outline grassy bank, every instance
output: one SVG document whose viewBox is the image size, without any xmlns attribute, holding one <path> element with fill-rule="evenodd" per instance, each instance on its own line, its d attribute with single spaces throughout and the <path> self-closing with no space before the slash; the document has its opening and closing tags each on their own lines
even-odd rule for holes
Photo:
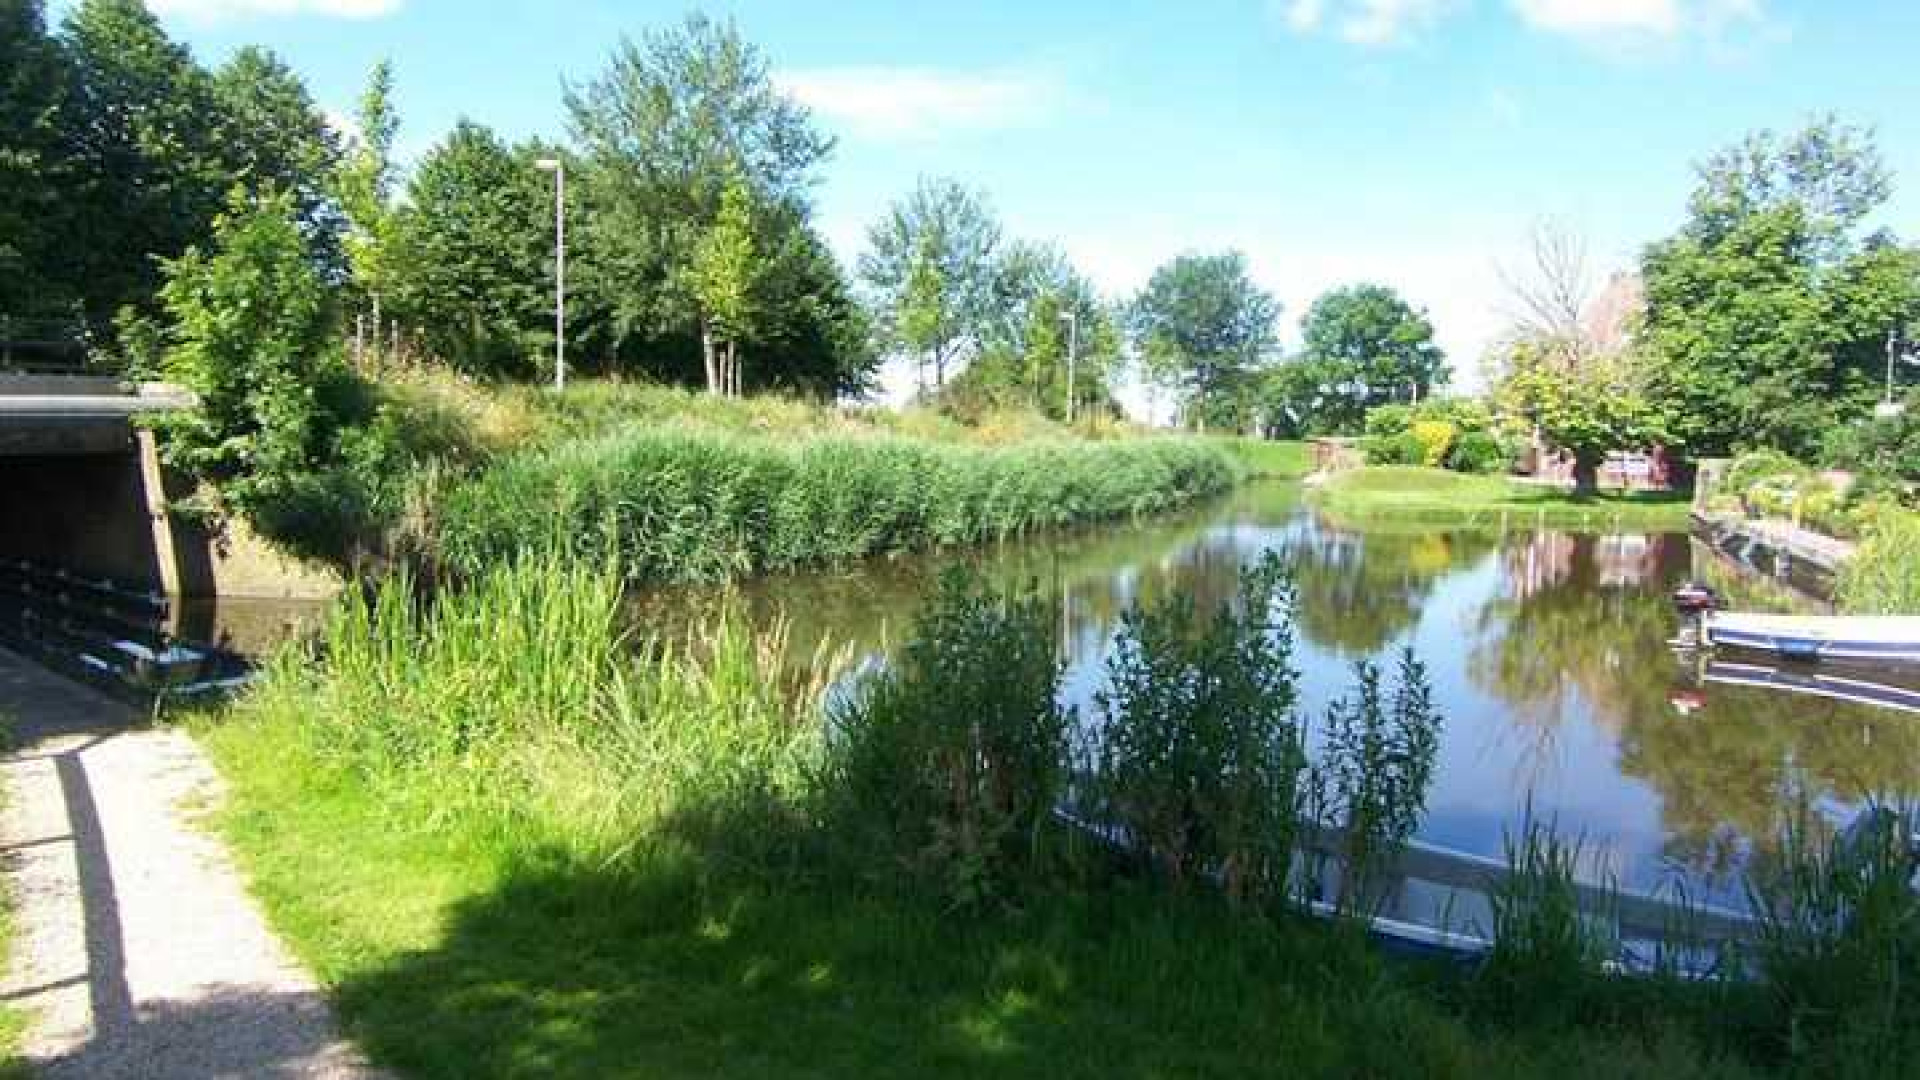
<svg viewBox="0 0 1920 1080">
<path fill-rule="evenodd" d="M 1844 611 L 1859 614 L 1907 615 L 1920 614 L 1920 513 L 1901 510 L 1886 510 L 1876 516 L 1857 552 L 1840 568 L 1835 598 Z"/>
<path fill-rule="evenodd" d="M 200 728 L 231 789 L 220 821 L 277 928 L 331 991 L 347 1029 L 380 1061 L 412 1077 L 1245 1075 L 1275 1069 L 1315 1076 L 1748 1076 L 1796 1060 L 1815 1076 L 1847 1073 L 1825 1044 L 1784 1052 L 1788 1028 L 1759 997 L 1721 988 L 1610 980 L 1585 966 L 1592 954 L 1549 967 L 1527 940 L 1557 940 L 1556 908 L 1543 909 L 1494 975 L 1385 959 L 1348 927 L 1309 920 L 1238 872 L 1219 890 L 1195 872 L 1218 857 L 1239 868 L 1288 866 L 1287 848 L 1245 825 L 1286 806 L 1301 774 L 1286 652 L 1263 634 L 1269 612 L 1257 605 L 1226 624 L 1172 603 L 1129 617 L 1106 723 L 1125 738 L 1107 754 L 1105 798 L 1159 853 L 1144 867 L 1077 848 L 1038 808 L 1063 779 L 1046 647 L 1054 622 L 1044 605 L 960 595 L 923 618 L 894 681 L 835 706 L 843 742 L 822 736 L 819 677 L 771 686 L 773 646 L 724 613 L 684 642 L 620 643 L 618 575 L 525 564 L 419 609 L 402 582 L 342 607 L 315 657 L 283 656 L 260 687 Z M 1329 732 L 1335 745 L 1408 747 L 1391 718 L 1419 710 L 1382 687 L 1373 708 L 1348 709 Z M 1329 773 L 1321 795 L 1368 801 L 1340 778 L 1387 775 L 1372 768 Z M 1165 693 L 1186 671 L 1214 688 L 1203 702 Z M 1191 769 L 1192 801 L 1155 801 L 1154 793 L 1182 789 L 1168 769 Z M 1172 758 L 1146 751 L 1173 730 L 1195 733 Z M 1860 1076 L 1904 1049 L 1859 1050 Z M 1366 816 L 1404 821 L 1404 803 Z M 1263 708 L 1219 708 L 1248 694 Z"/>
<path fill-rule="evenodd" d="M 1309 444 L 1300 441 L 1274 440 L 1240 437 L 1224 437 L 1216 440 L 1233 454 L 1250 476 L 1284 480 L 1296 480 L 1304 477 L 1313 469 L 1312 450 Z"/>
<path fill-rule="evenodd" d="M 1334 512 L 1351 517 L 1429 521 L 1441 524 L 1511 524 L 1562 527 L 1619 527 L 1661 530 L 1686 528 L 1690 501 L 1683 495 L 1602 494 L 1580 499 L 1566 491 L 1524 484 L 1502 477 L 1480 476 L 1412 466 L 1371 466 L 1333 474 L 1314 494 L 1315 501 Z"/>
<path fill-rule="evenodd" d="M 433 531 L 435 552 L 445 567 L 470 575 L 523 553 L 559 550 L 591 561 L 617 555 L 637 579 L 703 581 L 889 553 L 1002 539 L 1052 527 L 1154 513 L 1232 488 L 1240 472 L 1225 450 L 1204 441 L 1164 438 L 1072 442 L 1049 441 L 985 448 L 897 436 L 831 437 L 793 441 L 700 428 L 628 426 L 598 437 L 572 440 L 507 458 L 447 493 Z"/>
</svg>

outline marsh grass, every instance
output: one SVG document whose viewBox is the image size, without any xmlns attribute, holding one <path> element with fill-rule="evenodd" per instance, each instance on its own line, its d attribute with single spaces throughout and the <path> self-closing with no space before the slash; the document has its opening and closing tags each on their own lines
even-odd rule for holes
<svg viewBox="0 0 1920 1080">
<path fill-rule="evenodd" d="M 894 437 L 818 438 L 791 441 L 689 428 L 631 428 L 513 456 L 448 493 L 436 531 L 439 560 L 455 573 L 470 576 L 529 552 L 601 561 L 613 550 L 632 578 L 710 583 L 753 573 L 911 550 L 1002 539 L 1052 527 L 1155 513 L 1232 488 L 1240 473 L 1224 450 L 1198 441 L 1158 437 L 1097 443 L 1051 442 L 990 449 Z"/>
<path fill-rule="evenodd" d="M 1477 980 L 1483 1004 L 1504 1018 L 1530 1024 L 1571 1022 L 1591 1003 L 1597 979 L 1618 956 L 1620 947 L 1609 910 L 1587 910 L 1577 884 L 1587 852 L 1583 840 L 1563 837 L 1551 823 L 1536 820 L 1529 809 L 1517 834 L 1509 833 L 1502 840 L 1508 871 L 1490 891 L 1493 947 Z"/>
<path fill-rule="evenodd" d="M 1920 614 L 1920 512 L 1889 510 L 1878 515 L 1856 553 L 1841 567 L 1836 584 L 1836 598 L 1843 609 L 1855 614 L 1908 615 Z"/>
</svg>

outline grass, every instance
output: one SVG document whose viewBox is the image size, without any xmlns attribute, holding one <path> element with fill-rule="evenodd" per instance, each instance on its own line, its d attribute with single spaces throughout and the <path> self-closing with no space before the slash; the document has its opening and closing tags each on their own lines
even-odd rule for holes
<svg viewBox="0 0 1920 1080">
<path fill-rule="evenodd" d="M 851 865 L 818 840 L 811 791 L 828 745 L 816 719 L 825 684 L 817 676 L 775 686 L 774 641 L 748 632 L 725 608 L 683 643 L 620 640 L 618 573 L 543 562 L 516 564 L 422 607 L 403 579 L 343 602 L 313 653 L 283 653 L 260 686 L 197 729 L 230 784 L 219 822 L 276 928 L 329 990 L 347 1029 L 377 1061 L 409 1077 L 790 1076 L 1229 1076 L 1280 1068 L 1300 1076 L 1749 1076 L 1711 1027 L 1681 1024 L 1672 1008 L 1600 1010 L 1577 1028 L 1496 1022 L 1474 1012 L 1461 971 L 1386 960 L 1348 929 L 1108 867 L 1097 879 L 1038 882 L 963 913 L 904 882 L 883 848 Z"/>
<path fill-rule="evenodd" d="M 1250 476 L 1277 479 L 1301 479 L 1313 470 L 1312 447 L 1305 442 L 1227 436 L 1215 438 L 1217 442 L 1235 456 Z"/>
<path fill-rule="evenodd" d="M 1418 520 L 1444 524 L 1477 525 L 1510 523 L 1556 527 L 1620 527 L 1654 529 L 1685 529 L 1691 504 L 1685 495 L 1608 493 L 1580 499 L 1567 491 L 1521 483 L 1505 477 L 1479 476 L 1413 466 L 1370 466 L 1334 474 L 1315 491 L 1314 501 L 1334 513 L 1361 518 Z"/>
<path fill-rule="evenodd" d="M 33 1074 L 20 1055 L 28 1019 L 22 1011 L 9 1003 L 0 1003 L 0 1080 L 27 1080 Z M 10 889 L 0 888 L 0 966 L 10 966 L 16 936 L 15 909 L 16 899 Z M 13 717 L 0 712 L 0 748 L 11 748 L 13 744 Z M 13 797 L 11 792 L 0 787 L 0 808 Z"/>
<path fill-rule="evenodd" d="M 1920 513 L 1894 510 L 1878 515 L 1866 537 L 1853 556 L 1841 567 L 1836 585 L 1836 598 L 1844 611 L 1857 614 L 1920 614 Z"/>
<path fill-rule="evenodd" d="M 441 504 L 433 542 L 442 566 L 469 576 L 528 552 L 558 552 L 590 562 L 617 555 L 635 579 L 717 581 L 762 572 L 920 549 L 998 540 L 1046 528 L 1155 513 L 1231 489 L 1240 476 L 1227 452 L 1200 440 L 1149 438 L 1096 442 L 1049 441 L 990 448 L 895 436 L 783 439 L 689 427 L 628 426 L 596 438 L 580 439 L 514 456 L 450 491 Z"/>
</svg>

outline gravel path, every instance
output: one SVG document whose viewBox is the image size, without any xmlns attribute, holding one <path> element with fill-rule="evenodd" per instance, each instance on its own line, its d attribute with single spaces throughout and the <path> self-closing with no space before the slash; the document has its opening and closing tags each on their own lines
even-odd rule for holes
<svg viewBox="0 0 1920 1080">
<path fill-rule="evenodd" d="M 32 1015 L 23 1050 L 43 1078 L 158 1080 L 248 1077 L 376 1078 L 335 1030 L 324 997 L 268 930 L 221 846 L 193 820 L 220 796 L 219 778 L 197 746 L 183 733 L 145 728 L 131 710 L 0 650 L 0 712 L 13 720 L 16 749 L 0 760 L 7 795 L 0 821 L 0 859 L 15 906 L 15 943 L 0 998 Z"/>
</svg>

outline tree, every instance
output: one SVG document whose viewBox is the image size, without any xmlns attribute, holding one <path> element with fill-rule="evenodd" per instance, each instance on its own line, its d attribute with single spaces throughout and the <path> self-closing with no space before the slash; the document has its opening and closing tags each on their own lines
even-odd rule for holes
<svg viewBox="0 0 1920 1080">
<path fill-rule="evenodd" d="M 1281 306 L 1249 278 L 1244 256 L 1237 251 L 1214 255 L 1182 255 L 1159 268 L 1128 310 L 1132 335 L 1150 374 L 1184 392 L 1188 417 L 1204 429 L 1208 418 L 1236 422 L 1243 418 L 1248 380 L 1275 341 L 1275 323 Z"/>
<path fill-rule="evenodd" d="M 707 314 L 690 288 L 698 276 L 687 272 L 717 223 L 729 185 L 742 184 L 768 226 L 788 230 L 805 227 L 814 172 L 831 151 L 832 141 L 815 130 L 809 110 L 775 87 L 766 59 L 729 24 L 694 15 L 673 28 L 622 42 L 602 76 L 566 95 L 573 131 L 582 151 L 580 180 L 592 210 L 580 229 L 597 273 L 582 283 L 586 301 L 605 310 L 615 349 L 635 338 L 697 337 L 706 369 L 721 367 Z M 758 235 L 755 241 L 768 250 L 787 244 L 789 237 Z"/>
<path fill-rule="evenodd" d="M 269 186 L 293 196 L 298 221 L 330 278 L 341 271 L 340 234 L 344 223 L 331 187 L 341 161 L 338 140 L 301 80 L 279 57 L 263 49 L 247 47 L 240 50 L 214 75 L 212 89 L 219 110 L 214 131 L 229 181 L 252 187 Z"/>
<path fill-rule="evenodd" d="M 317 390 L 337 365 L 325 348 L 332 329 L 329 292 L 317 272 L 297 218 L 296 203 L 291 194 L 269 190 L 253 197 L 236 189 L 225 212 L 214 220 L 211 251 L 196 248 L 165 262 L 159 298 L 166 318 L 166 345 L 158 374 L 199 394 L 200 408 L 164 420 L 169 437 L 162 442 L 171 464 L 216 485 L 227 506 L 252 515 L 290 496 L 311 478 L 324 448 L 328 425 L 316 400 Z"/>
<path fill-rule="evenodd" d="M 73 217 L 62 247 L 72 258 L 77 279 L 85 283 L 87 310 L 102 323 L 126 305 L 146 305 L 159 282 L 159 259 L 175 257 L 206 238 L 230 183 L 217 142 L 216 124 L 219 114 L 210 77 L 181 45 L 168 38 L 155 18 L 139 0 L 81 0 L 64 25 L 64 45 L 73 65 L 75 91 L 71 127 L 75 157 L 73 187 L 66 195 L 84 210 Z"/>
<path fill-rule="evenodd" d="M 1316 374 L 1325 379 L 1315 406 L 1319 429 L 1356 433 L 1368 409 L 1404 398 L 1415 401 L 1429 395 L 1433 387 L 1446 381 L 1445 355 L 1433 341 L 1433 327 L 1424 312 L 1413 307 L 1390 288 L 1374 284 L 1360 284 L 1332 290 L 1313 302 L 1303 322 L 1304 351 Z"/>
<path fill-rule="evenodd" d="M 749 190 L 737 176 L 724 188 L 720 207 L 713 223 L 695 245 L 689 268 L 688 291 L 699 308 L 709 393 L 738 396 L 740 392 L 739 350 L 741 343 L 755 334 L 758 303 L 757 292 L 760 275 Z"/>
<path fill-rule="evenodd" d="M 477 375 L 531 376 L 533 356 L 552 341 L 549 281 L 552 235 L 546 184 L 532 162 L 546 150 L 537 146 L 510 151 L 491 130 L 464 120 L 422 160 L 410 184 L 408 201 L 390 226 L 392 252 L 384 268 L 394 304 L 418 328 L 435 355 L 460 370 Z"/>
<path fill-rule="evenodd" d="M 400 122 L 392 101 L 393 79 L 391 63 L 383 59 L 372 68 L 356 110 L 356 132 L 335 179 L 336 193 L 347 222 L 344 245 L 351 282 L 370 303 L 376 341 L 383 320 L 382 301 L 394 272 L 390 265 L 395 225 L 391 204 L 396 171 L 391 157 Z"/>
<path fill-rule="evenodd" d="M 0 315 L 37 315 L 59 310 L 80 295 L 80 282 L 66 270 L 61 253 L 70 228 L 71 149 L 65 132 L 70 110 L 68 67 L 60 43 L 47 32 L 41 0 L 0 0 Z"/>
<path fill-rule="evenodd" d="M 1663 442 L 1668 437 L 1663 419 L 1646 390 L 1648 375 L 1644 358 L 1629 350 L 1594 354 L 1570 364 L 1562 354 L 1534 342 L 1522 341 L 1514 346 L 1505 378 L 1495 393 L 1502 410 L 1531 422 L 1544 439 L 1574 456 L 1575 495 L 1588 496 L 1597 491 L 1598 468 L 1609 452 L 1628 447 L 1641 447 Z"/>
<path fill-rule="evenodd" d="M 944 385 L 949 367 L 979 347 L 988 331 L 1001 230 L 984 196 L 951 179 L 922 178 L 912 193 L 895 204 L 868 232 L 868 248 L 859 261 L 859 275 L 868 287 L 881 347 L 913 354 L 920 367 L 921 390 L 926 391 L 926 370 L 931 367 L 936 388 Z"/>
<path fill-rule="evenodd" d="M 1109 373 L 1120 360 L 1123 340 L 1112 310 L 1098 298 L 1091 284 L 1056 247 L 1015 241 L 1006 245 L 995 261 L 990 298 L 978 353 L 953 385 L 962 397 L 987 405 L 1020 405 L 1064 418 L 1070 347 L 1076 351 L 1071 365 L 1077 409 L 1110 407 Z"/>
<path fill-rule="evenodd" d="M 1648 389 L 1672 413 L 1671 434 L 1694 455 L 1725 454 L 1746 446 L 1772 446 L 1800 456 L 1814 454 L 1824 431 L 1869 411 L 1879 380 L 1881 348 L 1888 330 L 1920 318 L 1920 259 L 1884 234 L 1859 236 L 1861 221 L 1888 194 L 1886 175 L 1869 132 L 1824 119 L 1786 138 L 1763 132 L 1704 163 L 1686 222 L 1675 235 L 1650 247 L 1641 259 L 1646 288 L 1645 341 L 1655 357 Z"/>
<path fill-rule="evenodd" d="M 1579 355 L 1588 351 L 1589 341 L 1582 322 L 1594 293 L 1594 280 L 1589 264 L 1585 239 L 1564 222 L 1537 221 L 1528 234 L 1528 263 L 1518 268 L 1500 267 L 1499 276 L 1511 301 L 1510 321 L 1516 335 Z"/>
</svg>

